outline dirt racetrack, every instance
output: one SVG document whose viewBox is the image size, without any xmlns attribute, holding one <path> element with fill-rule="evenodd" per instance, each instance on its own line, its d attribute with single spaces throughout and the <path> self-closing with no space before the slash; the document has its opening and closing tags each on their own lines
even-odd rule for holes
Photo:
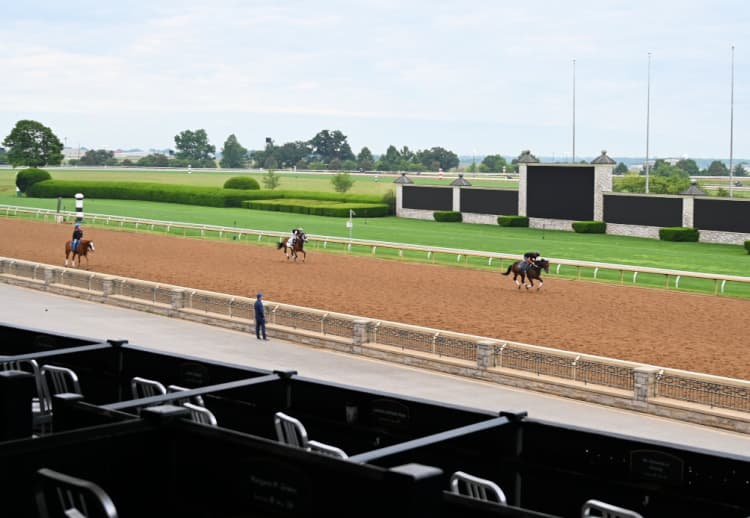
<svg viewBox="0 0 750 518">
<path fill-rule="evenodd" d="M 89 263 L 92 271 L 251 297 L 263 290 L 267 302 L 279 302 L 545 346 L 651 364 L 750 380 L 750 339 L 750 301 L 584 281 L 562 280 L 549 275 L 541 292 L 518 291 L 511 279 L 494 272 L 326 253 L 308 245 L 308 260 L 303 264 L 290 263 L 276 247 L 162 236 L 86 227 L 86 238 L 95 240 L 96 248 Z M 64 244 L 72 232 L 72 225 L 0 219 L 0 256 L 64 265 Z"/>
</svg>

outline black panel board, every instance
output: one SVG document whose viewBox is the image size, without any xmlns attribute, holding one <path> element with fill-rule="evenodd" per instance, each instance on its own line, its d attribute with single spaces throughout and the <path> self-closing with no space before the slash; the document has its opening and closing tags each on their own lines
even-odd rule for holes
<svg viewBox="0 0 750 518">
<path fill-rule="evenodd" d="M 604 198 L 604 208 L 603 213 L 604 221 L 608 223 L 638 225 L 661 227 L 677 227 L 682 226 L 683 199 L 679 197 L 672 198 L 652 196 L 619 196 L 615 194 L 606 194 Z"/>
<path fill-rule="evenodd" d="M 480 214 L 505 215 L 518 215 L 518 191 L 514 190 L 482 189 L 476 189 L 462 188 L 460 192 L 460 202 L 461 212 L 466 212 Z"/>
<path fill-rule="evenodd" d="M 578 167 L 547 165 L 536 166 L 529 165 L 527 169 L 527 217 L 562 219 L 580 221 L 592 220 L 594 216 L 594 166 L 584 166 Z"/>
<path fill-rule="evenodd" d="M 411 186 L 403 186 L 403 208 L 408 209 L 435 210 L 441 210 L 448 211 L 452 210 L 453 188 L 437 187 Z"/>
<path fill-rule="evenodd" d="M 715 200 L 703 199 L 695 199 L 694 204 L 694 227 L 703 230 L 725 231 L 729 232 L 750 233 L 750 201 L 722 199 Z"/>
</svg>

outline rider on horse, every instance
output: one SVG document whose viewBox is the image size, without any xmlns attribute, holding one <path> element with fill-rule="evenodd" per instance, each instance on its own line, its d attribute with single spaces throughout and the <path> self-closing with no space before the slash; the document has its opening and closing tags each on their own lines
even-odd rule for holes
<svg viewBox="0 0 750 518">
<path fill-rule="evenodd" d="M 77 248 L 83 236 L 83 231 L 79 222 L 75 222 L 74 229 L 71 244 L 71 248 L 73 252 L 77 252 Z"/>
<path fill-rule="evenodd" d="M 292 228 L 292 235 L 287 239 L 286 246 L 286 252 L 287 260 L 289 257 L 289 251 L 294 249 L 294 243 L 297 239 L 302 233 L 302 227 L 298 228 Z"/>
<path fill-rule="evenodd" d="M 524 255 L 524 261 L 521 268 L 525 271 L 532 266 L 536 264 L 536 260 L 540 257 L 540 252 L 526 252 Z"/>
</svg>

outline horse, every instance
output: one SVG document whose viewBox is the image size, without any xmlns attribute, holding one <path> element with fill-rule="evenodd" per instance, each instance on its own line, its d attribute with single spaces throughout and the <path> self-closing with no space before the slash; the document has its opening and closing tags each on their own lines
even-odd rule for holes
<svg viewBox="0 0 750 518">
<path fill-rule="evenodd" d="M 304 244 L 308 239 L 307 235 L 303 232 L 300 232 L 294 241 L 293 246 L 290 248 L 288 244 L 290 238 L 288 237 L 280 241 L 277 245 L 277 249 L 283 249 L 288 261 L 289 257 L 293 257 L 295 262 L 297 261 L 298 253 L 302 253 L 303 257 L 303 263 L 306 259 L 306 253 L 304 250 Z"/>
<path fill-rule="evenodd" d="M 94 242 L 91 240 L 81 239 L 78 244 L 76 251 L 73 251 L 71 247 L 71 240 L 68 240 L 65 245 L 65 266 L 68 266 L 68 260 L 72 253 L 71 266 L 76 268 L 75 258 L 78 257 L 78 267 L 80 267 L 80 263 L 81 257 L 85 257 L 87 261 L 87 270 L 89 265 L 88 253 L 89 251 L 94 252 L 95 250 Z"/>
<path fill-rule="evenodd" d="M 536 290 L 540 290 L 544 283 L 541 277 L 542 269 L 549 274 L 549 261 L 545 259 L 539 258 L 536 262 L 528 265 L 524 270 L 520 266 L 525 262 L 520 260 L 511 264 L 503 275 L 509 275 L 512 271 L 514 275 L 513 279 L 516 283 L 519 290 L 523 283 L 528 290 L 534 286 L 533 280 L 535 279 L 539 281 L 539 285 Z M 526 284 L 526 279 L 528 279 L 528 284 Z M 518 277 L 520 276 L 520 283 Z"/>
</svg>

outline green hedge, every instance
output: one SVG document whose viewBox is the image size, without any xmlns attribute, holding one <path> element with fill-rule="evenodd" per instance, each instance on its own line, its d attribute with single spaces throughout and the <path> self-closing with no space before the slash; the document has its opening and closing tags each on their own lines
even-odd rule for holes
<svg viewBox="0 0 750 518">
<path fill-rule="evenodd" d="M 223 186 L 226 189 L 233 189 L 256 190 L 260 189 L 258 182 L 254 178 L 247 176 L 235 176 L 227 179 Z"/>
<path fill-rule="evenodd" d="M 32 185 L 26 194 L 31 197 L 47 198 L 62 197 L 71 197 L 80 192 L 90 199 L 120 199 L 175 203 L 219 207 L 240 207 L 242 201 L 246 200 L 251 196 L 271 198 L 274 193 L 261 191 L 251 191 L 213 187 L 207 187 L 146 183 L 116 183 L 112 182 L 47 180 Z"/>
<path fill-rule="evenodd" d="M 461 212 L 453 211 L 435 211 L 433 214 L 435 221 L 442 222 L 462 222 L 462 216 Z"/>
<path fill-rule="evenodd" d="M 601 234 L 606 233 L 606 223 L 601 221 L 580 221 L 576 222 L 573 222 L 572 225 L 573 230 L 577 233 L 596 233 Z"/>
<path fill-rule="evenodd" d="M 748 252 L 750 255 L 750 240 L 746 240 L 744 243 L 744 246 L 745 248 Z"/>
<path fill-rule="evenodd" d="M 682 227 L 668 227 L 659 229 L 659 236 L 660 240 L 669 241 L 692 242 L 697 242 L 699 239 L 699 230 L 694 228 Z"/>
<path fill-rule="evenodd" d="M 507 227 L 529 227 L 529 218 L 525 216 L 509 215 L 502 215 L 497 217 L 497 221 L 500 226 Z"/>
<path fill-rule="evenodd" d="M 18 172 L 16 178 L 16 185 L 20 191 L 25 193 L 29 187 L 36 183 L 52 179 L 50 175 L 46 170 L 35 168 L 26 168 L 28 169 L 23 169 Z"/>
<path fill-rule="evenodd" d="M 389 205 L 381 204 L 349 203 L 342 203 L 331 201 L 317 201 L 294 199 L 283 199 L 281 200 L 246 200 L 241 203 L 242 207 L 257 210 L 264 210 L 314 215 L 334 217 L 348 217 L 350 209 L 355 211 L 357 217 L 381 217 L 389 215 Z"/>
</svg>

